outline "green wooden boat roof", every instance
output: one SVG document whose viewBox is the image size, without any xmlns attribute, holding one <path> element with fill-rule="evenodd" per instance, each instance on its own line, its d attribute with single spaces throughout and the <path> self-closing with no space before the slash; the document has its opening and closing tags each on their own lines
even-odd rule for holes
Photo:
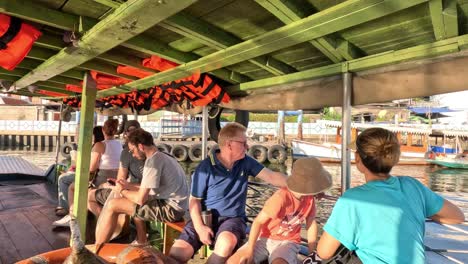
<svg viewBox="0 0 468 264">
<path fill-rule="evenodd" d="M 27 86 L 36 85 L 42 89 L 74 95 L 65 89 L 65 84 L 79 85 L 86 71 L 93 70 L 118 77 L 133 78 L 116 73 L 116 65 L 126 65 L 148 70 L 141 65 L 141 60 L 154 54 L 182 65 L 163 72 L 154 71 L 153 75 L 143 79 L 135 79 L 127 85 L 99 91 L 97 98 L 129 92 L 133 89 L 144 89 L 188 76 L 195 72 L 207 72 L 219 79 L 233 100 L 225 107 L 252 110 L 292 109 L 297 108 L 310 109 L 341 104 L 341 74 L 348 71 L 354 74 L 353 104 L 359 104 L 464 90 L 468 71 L 463 65 L 467 62 L 465 50 L 468 46 L 468 0 L 260 0 L 62 0 L 0 0 L 0 12 L 20 18 L 40 29 L 43 34 L 19 66 L 12 71 L 0 69 L 0 79 L 14 81 L 17 94 L 32 96 L 45 96 L 28 91 Z M 81 36 L 76 46 L 68 46 L 62 39 L 65 31 L 72 31 Z"/>
</svg>

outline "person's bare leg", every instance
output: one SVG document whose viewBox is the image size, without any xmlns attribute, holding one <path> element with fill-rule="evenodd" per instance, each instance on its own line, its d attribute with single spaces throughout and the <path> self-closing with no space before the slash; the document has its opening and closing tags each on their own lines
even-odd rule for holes
<svg viewBox="0 0 468 264">
<path fill-rule="evenodd" d="M 95 197 L 96 191 L 96 189 L 89 189 L 88 194 L 88 210 L 92 212 L 96 217 L 99 217 L 100 213 L 101 213 L 102 209 L 101 205 L 97 202 Z"/>
<path fill-rule="evenodd" d="M 233 233 L 226 231 L 222 231 L 219 235 L 216 241 L 214 251 L 208 259 L 206 264 L 225 263 L 228 258 L 232 253 L 234 249 L 237 244 L 237 238 Z"/>
<path fill-rule="evenodd" d="M 134 221 L 137 233 L 137 241 L 139 244 L 143 244 L 147 243 L 146 228 L 146 224 L 144 220 L 134 217 L 136 218 L 133 219 Z"/>
<path fill-rule="evenodd" d="M 288 264 L 288 262 L 282 258 L 277 258 L 273 260 L 272 263 L 273 264 Z"/>
<path fill-rule="evenodd" d="M 174 259 L 180 263 L 187 263 L 191 258 L 194 253 L 194 249 L 193 248 L 190 244 L 183 240 L 179 239 L 176 239 L 174 243 L 170 250 L 169 256 Z"/>
<path fill-rule="evenodd" d="M 96 227 L 96 234 L 95 232 L 96 240 L 96 245 L 100 245 L 109 241 L 116 226 L 119 214 L 124 214 L 131 215 L 134 210 L 134 203 L 127 199 L 123 198 L 116 198 L 108 201 L 108 203 L 102 211 Z"/>
<path fill-rule="evenodd" d="M 68 192 L 69 211 L 70 214 L 73 214 L 74 195 L 74 183 L 70 184 Z"/>
</svg>

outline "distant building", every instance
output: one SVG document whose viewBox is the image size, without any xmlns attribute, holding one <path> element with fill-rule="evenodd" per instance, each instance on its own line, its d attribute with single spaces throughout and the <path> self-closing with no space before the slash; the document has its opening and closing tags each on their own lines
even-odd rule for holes
<svg viewBox="0 0 468 264">
<path fill-rule="evenodd" d="M 60 120 L 59 103 L 52 103 L 46 100 L 24 96 L 12 95 L 0 95 L 0 102 L 1 120 L 28 120 L 45 121 L 49 120 L 52 121 Z"/>
</svg>

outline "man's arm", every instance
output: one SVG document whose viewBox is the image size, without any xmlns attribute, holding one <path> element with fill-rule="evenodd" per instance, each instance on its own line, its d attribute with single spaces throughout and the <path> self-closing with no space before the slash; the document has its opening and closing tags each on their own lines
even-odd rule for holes
<svg viewBox="0 0 468 264">
<path fill-rule="evenodd" d="M 267 168 L 263 168 L 257 176 L 259 178 L 266 182 L 278 187 L 287 187 L 286 182 L 287 176 L 282 173 L 278 172 L 275 172 Z"/>
<path fill-rule="evenodd" d="M 332 236 L 330 235 L 325 231 L 324 231 L 318 243 L 317 248 L 317 252 L 320 258 L 324 259 L 328 259 L 334 256 L 335 253 L 339 247 L 341 243 Z"/>
<path fill-rule="evenodd" d="M 190 196 L 189 203 L 189 210 L 192 222 L 193 222 L 196 231 L 199 236 L 201 242 L 205 244 L 206 245 L 211 245 L 212 243 L 212 238 L 214 235 L 212 229 L 204 224 L 201 215 L 201 199 L 196 197 Z"/>
<path fill-rule="evenodd" d="M 129 183 L 125 180 L 118 180 L 117 182 L 116 189 L 122 196 L 139 205 L 142 205 L 147 201 L 150 190 L 150 188 L 139 188 L 137 185 Z"/>
<path fill-rule="evenodd" d="M 119 167 L 117 176 L 117 180 L 127 180 L 129 171 L 128 168 L 125 168 L 122 166 L 122 162 L 120 162 L 120 166 Z"/>
</svg>

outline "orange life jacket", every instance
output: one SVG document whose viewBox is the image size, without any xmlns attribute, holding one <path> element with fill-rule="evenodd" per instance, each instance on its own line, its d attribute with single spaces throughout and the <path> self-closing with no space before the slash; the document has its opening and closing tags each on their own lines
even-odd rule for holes
<svg viewBox="0 0 468 264">
<path fill-rule="evenodd" d="M 66 84 L 66 90 L 69 91 L 80 93 L 82 93 L 82 87 L 74 85 L 68 84 Z"/>
<path fill-rule="evenodd" d="M 40 37 L 42 33 L 32 26 L 22 22 L 20 19 L 3 14 L 0 14 L 0 66 L 7 70 L 13 70 L 24 58 L 29 52 L 34 42 Z"/>
<path fill-rule="evenodd" d="M 113 76 L 97 72 L 98 71 L 90 71 L 91 75 L 96 82 L 97 84 L 97 88 L 100 90 L 111 88 L 111 87 L 125 84 L 131 82 L 131 80 L 123 78 Z"/>
<path fill-rule="evenodd" d="M 148 72 L 140 69 L 129 66 L 119 65 L 117 68 L 117 73 L 122 74 L 123 74 L 140 78 L 144 78 L 152 74 L 152 72 Z"/>
<path fill-rule="evenodd" d="M 38 90 L 37 93 L 38 93 L 49 96 L 58 97 L 66 97 L 69 95 L 61 93 L 52 91 L 44 90 Z"/>
<path fill-rule="evenodd" d="M 149 58 L 147 58 L 142 61 L 142 65 L 148 68 L 154 69 L 160 71 L 165 71 L 172 68 L 177 67 L 179 64 L 176 63 L 154 55 Z"/>
</svg>

